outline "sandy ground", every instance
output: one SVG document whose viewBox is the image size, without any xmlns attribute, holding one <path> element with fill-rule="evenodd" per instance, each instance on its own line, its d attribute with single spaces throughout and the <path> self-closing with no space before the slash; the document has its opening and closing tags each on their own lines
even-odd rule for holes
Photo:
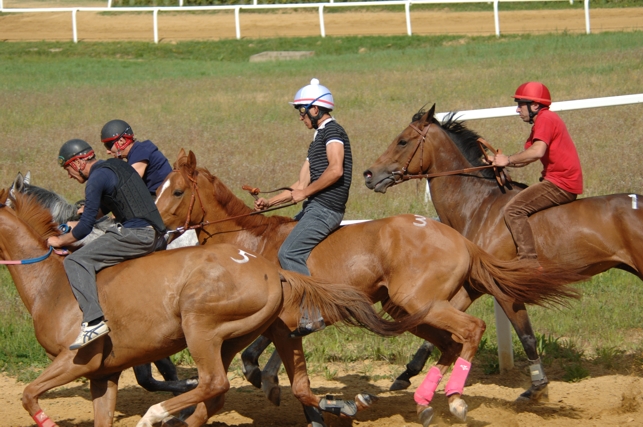
<svg viewBox="0 0 643 427">
<path fill-rule="evenodd" d="M 77 15 L 78 40 L 96 41 L 133 40 L 154 41 L 152 12 L 130 13 L 101 13 L 80 11 Z M 185 40 L 209 40 L 230 39 L 236 37 L 234 13 L 229 11 L 207 14 L 163 12 L 159 13 L 159 38 L 162 43 Z M 320 36 L 319 13 L 311 10 L 292 12 L 277 10 L 269 13 L 253 13 L 246 11 L 240 12 L 240 33 L 243 38 Z M 0 16 L 0 40 L 11 41 L 43 40 L 54 41 L 68 41 L 72 39 L 72 21 L 70 12 L 34 13 L 6 13 Z M 452 34 L 475 35 L 494 35 L 495 31 L 493 12 L 490 5 L 489 12 L 411 11 L 412 33 L 419 35 Z M 364 11 L 324 14 L 326 36 L 367 35 L 405 35 L 407 30 L 404 11 L 401 7 L 399 12 L 372 12 Z M 586 32 L 584 10 L 534 11 L 505 12 L 501 10 L 499 18 L 501 34 L 562 32 L 581 33 Z M 591 31 L 595 33 L 604 31 L 627 30 L 643 30 L 643 8 L 590 10 Z M 70 0 L 31 3 L 27 0 L 4 0 L 4 8 L 51 7 L 65 7 L 78 6 Z M 104 7 L 106 2 L 85 2 L 81 5 Z"/>
<path fill-rule="evenodd" d="M 445 377 L 433 402 L 436 413 L 432 425 L 441 426 L 452 425 L 518 427 L 558 426 L 563 427 L 590 427 L 643 426 L 643 380 L 638 376 L 593 373 L 592 378 L 575 383 L 569 383 L 555 380 L 549 385 L 549 400 L 536 404 L 513 403 L 515 399 L 527 387 L 529 380 L 524 365 L 502 375 L 485 376 L 474 366 L 464 395 L 469 407 L 469 414 L 465 424 L 449 414 L 444 392 Z M 371 408 L 358 414 L 354 420 L 340 420 L 330 414 L 325 418 L 329 427 L 350 426 L 375 427 L 419 427 L 415 413 L 413 392 L 421 380 L 417 377 L 408 391 L 388 392 L 391 376 L 400 372 L 399 366 L 393 369 L 381 362 L 366 364 L 328 366 L 331 372 L 337 369 L 337 374 L 332 381 L 320 376 L 312 376 L 312 388 L 318 395 L 331 394 L 349 399 L 361 392 L 379 395 L 379 401 Z M 211 419 L 208 425 L 217 427 L 230 426 L 304 426 L 305 422 L 301 407 L 288 388 L 283 388 L 281 407 L 274 407 L 263 397 L 262 393 L 234 374 L 229 373 L 232 386 L 226 397 L 224 410 Z M 93 426 L 92 409 L 87 383 L 76 382 L 44 394 L 40 402 L 46 413 L 61 427 L 82 426 Z M 133 427 L 151 405 L 168 398 L 168 394 L 150 393 L 135 385 L 133 371 L 127 369 L 121 378 L 114 427 Z M 21 406 L 20 399 L 24 385 L 5 375 L 0 375 L 0 426 L 14 427 L 34 425 Z M 194 370 L 181 369 L 180 375 L 186 377 L 194 375 Z M 548 370 L 550 376 L 557 377 L 555 367 Z M 287 384 L 287 377 L 281 376 L 281 384 Z"/>
</svg>

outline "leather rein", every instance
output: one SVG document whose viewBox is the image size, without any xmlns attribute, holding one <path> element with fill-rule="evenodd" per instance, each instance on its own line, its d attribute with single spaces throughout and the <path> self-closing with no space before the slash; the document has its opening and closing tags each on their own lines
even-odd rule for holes
<svg viewBox="0 0 643 427">
<path fill-rule="evenodd" d="M 430 174 L 408 174 L 408 168 L 412 160 L 420 149 L 420 170 L 423 170 L 423 154 L 426 137 L 432 123 L 430 123 L 422 130 L 412 124 L 408 126 L 419 134 L 418 141 L 413 151 L 401 171 L 393 171 L 392 173 L 395 185 L 411 179 L 427 179 L 437 177 L 466 174 L 480 170 L 493 168 L 496 179 L 500 187 L 503 187 L 512 180 L 502 167 L 498 167 L 490 164 L 488 165 L 473 167 L 450 171 L 438 172 Z M 487 141 L 482 138 L 478 138 L 477 142 L 486 161 L 489 162 L 489 159 L 486 153 L 485 148 L 492 152 L 494 155 L 498 153 Z"/>
</svg>

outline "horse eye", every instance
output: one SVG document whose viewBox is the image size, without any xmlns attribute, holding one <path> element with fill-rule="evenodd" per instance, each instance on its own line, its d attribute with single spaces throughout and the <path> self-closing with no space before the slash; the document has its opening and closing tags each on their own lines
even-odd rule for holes
<svg viewBox="0 0 643 427">
<path fill-rule="evenodd" d="M 407 145 L 407 141 L 405 140 L 401 140 L 398 142 L 398 146 L 399 146 L 403 147 Z"/>
<path fill-rule="evenodd" d="M 174 190 L 173 195 L 173 196 L 178 197 L 180 197 L 185 193 L 181 190 Z"/>
</svg>

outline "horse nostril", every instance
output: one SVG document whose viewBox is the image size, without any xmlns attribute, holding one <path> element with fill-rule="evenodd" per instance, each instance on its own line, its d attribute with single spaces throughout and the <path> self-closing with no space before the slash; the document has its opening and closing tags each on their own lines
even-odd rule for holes
<svg viewBox="0 0 643 427">
<path fill-rule="evenodd" d="M 363 174 L 365 179 L 369 179 L 372 178 L 372 174 L 371 172 L 367 170 L 367 171 L 363 172 L 365 173 Z"/>
</svg>

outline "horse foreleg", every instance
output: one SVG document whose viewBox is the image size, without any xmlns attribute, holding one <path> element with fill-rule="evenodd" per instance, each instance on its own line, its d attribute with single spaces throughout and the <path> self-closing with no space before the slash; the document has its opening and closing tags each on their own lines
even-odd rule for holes
<svg viewBox="0 0 643 427">
<path fill-rule="evenodd" d="M 157 381 L 152 374 L 151 364 L 146 364 L 133 367 L 136 379 L 139 385 L 148 391 L 153 392 L 161 391 L 174 393 L 175 395 L 187 392 L 195 388 L 199 380 L 193 379 L 179 380 L 176 377 L 176 371 L 174 367 L 174 376 L 176 380 Z M 168 358 L 166 362 L 174 366 Z M 154 362 L 159 366 L 157 363 L 164 363 L 160 361 Z M 158 370 L 163 374 L 160 369 Z"/>
<path fill-rule="evenodd" d="M 265 334 L 271 338 L 283 362 L 285 369 L 290 381 L 293 394 L 300 402 L 304 407 L 311 406 L 319 408 L 319 398 L 314 394 L 310 388 L 310 381 L 308 376 L 301 338 L 289 338 L 290 330 L 280 317 L 268 329 Z"/>
<path fill-rule="evenodd" d="M 257 388 L 261 388 L 261 380 L 262 374 L 260 369 L 258 360 L 260 355 L 264 352 L 271 342 L 270 339 L 262 335 L 243 351 L 241 356 L 242 362 L 242 371 L 245 377 L 251 384 Z"/>
<path fill-rule="evenodd" d="M 277 351 L 274 351 L 264 369 L 261 373 L 261 387 L 268 400 L 276 406 L 280 406 L 280 391 L 278 375 L 279 370 L 282 364 L 282 361 Z"/>
<path fill-rule="evenodd" d="M 520 395 L 516 401 L 532 401 L 536 402 L 548 395 L 548 380 L 545 374 L 537 349 L 537 342 L 524 304 L 503 303 L 499 299 L 498 302 L 501 306 L 512 324 L 522 344 L 530 364 L 529 369 L 532 383 L 531 387 Z"/>
<path fill-rule="evenodd" d="M 59 354 L 49 366 L 40 374 L 36 380 L 31 383 L 24 389 L 22 397 L 22 404 L 36 422 L 39 427 L 56 427 L 56 425 L 42 410 L 39 405 L 38 400 L 39 396 L 43 393 L 51 389 L 68 383 L 82 376 L 84 376 L 94 371 L 100 367 L 102 358 L 103 342 L 105 340 L 100 339 L 84 348 L 80 351 L 73 351 L 65 350 Z"/>
<path fill-rule="evenodd" d="M 94 413 L 94 427 L 102 426 L 111 427 L 113 422 L 114 413 L 118 388 L 118 383 L 121 372 L 119 372 L 102 379 L 94 379 L 90 380 L 90 389 L 93 403 Z"/>
<path fill-rule="evenodd" d="M 411 384 L 410 379 L 421 372 L 432 353 L 434 348 L 433 344 L 427 341 L 424 341 L 415 354 L 410 362 L 406 365 L 406 369 L 403 373 L 399 375 L 390 387 L 390 391 L 402 390 L 407 389 Z"/>
</svg>

